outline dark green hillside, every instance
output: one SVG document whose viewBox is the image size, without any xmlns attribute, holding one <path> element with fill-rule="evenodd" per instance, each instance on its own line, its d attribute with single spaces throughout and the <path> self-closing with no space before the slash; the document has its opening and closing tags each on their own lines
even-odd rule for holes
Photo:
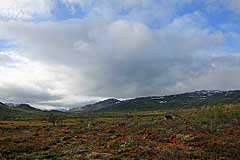
<svg viewBox="0 0 240 160">
<path fill-rule="evenodd" d="M 19 104 L 19 106 L 18 104 L 16 108 L 28 111 L 41 112 L 41 110 L 33 107 L 28 104 Z"/>
<path fill-rule="evenodd" d="M 37 114 L 31 111 L 28 111 L 17 108 L 10 107 L 6 105 L 5 105 L 2 103 L 0 103 L 0 118 L 14 118 L 29 117 L 36 115 Z"/>
<path fill-rule="evenodd" d="M 61 115 L 65 113 L 58 111 L 43 111 L 35 108 L 27 104 L 20 104 L 15 107 L 10 107 L 0 102 L 0 119 L 5 118 L 28 118 L 41 117 L 45 117 L 53 114 L 56 115 Z"/>
<path fill-rule="evenodd" d="M 111 107 L 121 102 L 122 101 L 120 101 L 116 99 L 106 99 L 108 100 L 101 101 L 94 104 L 90 104 L 83 107 L 71 109 L 69 112 L 95 112 L 105 108 Z"/>
<path fill-rule="evenodd" d="M 0 103 L 0 118 L 8 118 L 29 117 L 42 116 L 46 116 L 50 114 L 58 114 L 77 113 L 81 112 L 85 113 L 94 112 L 123 112 L 146 111 L 151 111 L 164 109 L 168 109 L 187 108 L 201 106 L 211 105 L 232 104 L 240 104 L 240 91 L 208 91 L 202 90 L 204 91 L 198 91 L 175 95 L 143 97 L 122 101 L 115 99 L 109 99 L 92 104 L 77 108 L 75 108 L 66 113 L 67 112 L 53 111 L 43 111 L 35 108 L 27 104 L 19 104 L 14 107 L 10 107 L 5 104 Z"/>
<path fill-rule="evenodd" d="M 175 95 L 163 96 L 159 96 L 145 97 L 127 100 L 126 101 L 122 101 L 111 106 L 98 110 L 100 112 L 123 112 L 144 111 L 149 111 L 163 109 L 187 108 L 191 107 L 208 105 L 227 104 L 235 104 L 240 103 L 240 91 L 208 91 L 202 90 L 204 91 L 199 91 L 181 94 Z"/>
</svg>

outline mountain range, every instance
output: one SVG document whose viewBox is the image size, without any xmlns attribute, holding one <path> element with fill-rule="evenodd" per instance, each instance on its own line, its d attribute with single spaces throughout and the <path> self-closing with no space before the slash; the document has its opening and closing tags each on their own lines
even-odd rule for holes
<svg viewBox="0 0 240 160">
<path fill-rule="evenodd" d="M 28 104 L 20 104 L 8 103 L 4 103 L 0 102 L 0 118 L 17 118 L 30 117 L 28 118 L 34 117 L 38 117 L 42 116 L 43 117 L 50 114 L 62 114 L 62 112 L 58 111 L 45 111 L 35 108 Z"/>
<path fill-rule="evenodd" d="M 131 99 L 121 101 L 116 99 L 108 99 L 104 101 L 99 102 L 70 110 L 70 112 L 124 112 L 145 111 L 150 111 L 164 109 L 168 109 L 185 108 L 202 106 L 207 105 L 230 104 L 235 104 L 240 103 L 240 90 L 230 91 L 207 90 L 203 90 L 201 91 L 197 91 L 174 95 L 160 96 L 156 96 L 142 97 Z"/>
<path fill-rule="evenodd" d="M 186 93 L 173 95 L 161 96 L 154 96 L 134 98 L 135 99 L 120 100 L 112 98 L 113 99 L 108 99 L 96 103 L 74 108 L 64 112 L 60 111 L 45 111 L 35 108 L 28 104 L 0 103 L 0 118 L 9 118 L 24 117 L 45 116 L 49 114 L 69 114 L 80 113 L 103 112 L 123 112 L 146 111 L 150 111 L 166 109 L 188 108 L 193 107 L 206 106 L 224 104 L 240 104 L 240 90 L 230 91 L 206 90 L 191 92 Z"/>
</svg>

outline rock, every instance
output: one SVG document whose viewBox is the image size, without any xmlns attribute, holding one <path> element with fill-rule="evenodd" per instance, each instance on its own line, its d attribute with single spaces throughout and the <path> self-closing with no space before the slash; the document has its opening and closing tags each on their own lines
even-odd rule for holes
<svg viewBox="0 0 240 160">
<path fill-rule="evenodd" d="M 171 114 L 167 114 L 165 115 L 164 116 L 165 121 L 166 120 L 170 120 L 174 119 L 174 116 L 170 115 Z"/>
</svg>

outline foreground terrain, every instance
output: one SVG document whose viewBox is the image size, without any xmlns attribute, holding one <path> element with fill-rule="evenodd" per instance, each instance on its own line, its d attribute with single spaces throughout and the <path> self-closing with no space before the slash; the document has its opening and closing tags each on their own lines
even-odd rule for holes
<svg viewBox="0 0 240 160">
<path fill-rule="evenodd" d="M 0 120 L 0 160 L 31 160 L 36 159 L 55 160 L 65 160 L 104 159 L 102 160 L 119 159 L 127 160 L 140 159 L 146 160 L 155 159 L 228 159 L 239 159 L 240 155 L 240 106 L 236 104 L 234 105 L 223 105 L 186 109 L 168 110 L 149 112 L 123 113 L 101 113 L 89 115 L 82 115 L 55 117 L 58 120 L 56 124 L 49 120 L 49 118 L 11 119 Z"/>
</svg>

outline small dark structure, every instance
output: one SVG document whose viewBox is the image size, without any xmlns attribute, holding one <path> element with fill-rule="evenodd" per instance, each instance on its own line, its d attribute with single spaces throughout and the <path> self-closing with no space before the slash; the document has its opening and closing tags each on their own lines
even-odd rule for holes
<svg viewBox="0 0 240 160">
<path fill-rule="evenodd" d="M 164 115 L 164 119 L 166 120 L 170 120 L 174 119 L 174 116 L 169 114 L 165 114 L 167 115 Z"/>
</svg>

